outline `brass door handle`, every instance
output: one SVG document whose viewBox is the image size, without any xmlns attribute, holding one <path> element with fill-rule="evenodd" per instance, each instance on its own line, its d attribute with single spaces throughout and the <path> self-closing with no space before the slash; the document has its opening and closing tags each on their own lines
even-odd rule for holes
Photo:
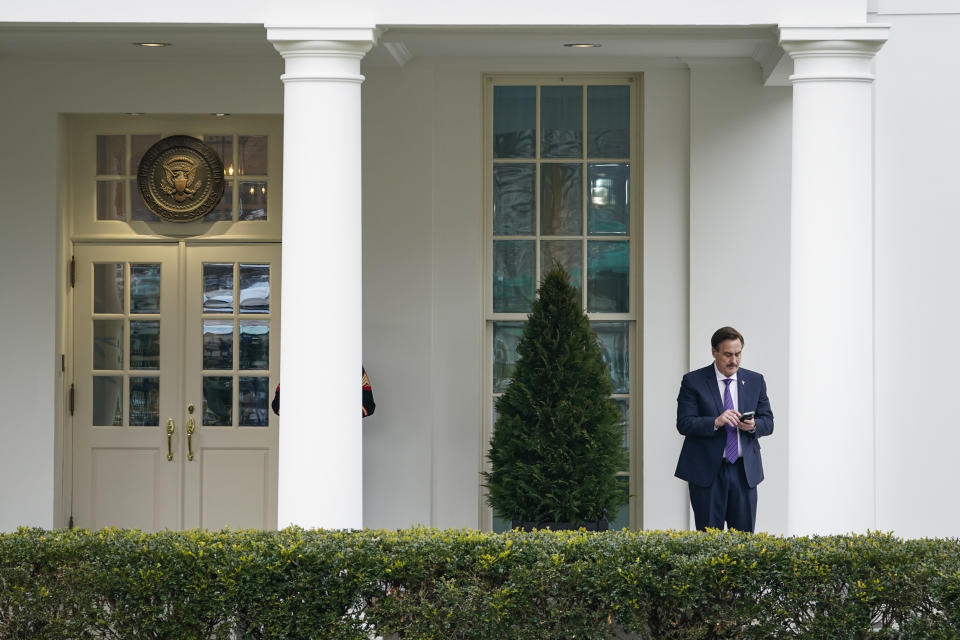
<svg viewBox="0 0 960 640">
<path fill-rule="evenodd" d="M 173 460 L 172 445 L 172 437 L 175 431 L 175 424 L 172 418 L 169 418 L 166 424 L 167 445 L 168 447 L 167 458 L 168 462 Z"/>
<path fill-rule="evenodd" d="M 187 457 L 188 461 L 194 461 L 194 454 L 192 450 L 192 436 L 195 432 L 196 426 L 194 419 L 192 417 L 187 420 L 186 427 L 187 438 L 188 452 Z"/>
</svg>

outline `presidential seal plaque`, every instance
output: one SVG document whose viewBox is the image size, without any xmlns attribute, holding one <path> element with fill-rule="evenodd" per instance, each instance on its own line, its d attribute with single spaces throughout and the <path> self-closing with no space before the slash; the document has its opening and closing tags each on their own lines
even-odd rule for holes
<svg viewBox="0 0 960 640">
<path fill-rule="evenodd" d="M 164 138 L 149 148 L 139 164 L 137 179 L 138 189 L 146 205 L 154 214 L 167 221 L 180 222 L 190 222 L 201 218 L 214 209 L 223 197 L 225 187 L 223 163 L 215 151 L 196 138 L 182 135 Z"/>
</svg>

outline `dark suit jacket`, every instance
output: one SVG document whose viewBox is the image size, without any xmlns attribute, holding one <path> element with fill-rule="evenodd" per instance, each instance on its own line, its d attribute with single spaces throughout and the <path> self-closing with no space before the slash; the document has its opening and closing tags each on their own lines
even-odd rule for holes
<svg viewBox="0 0 960 640">
<path fill-rule="evenodd" d="M 718 385 L 714 364 L 688 373 L 683 377 L 677 401 L 677 429 L 685 437 L 675 474 L 679 478 L 698 486 L 708 487 L 713 483 L 718 474 L 722 460 L 726 437 L 724 428 L 714 429 L 714 419 L 723 412 L 723 404 Z M 737 372 L 739 413 L 755 410 L 756 430 L 752 433 L 740 430 L 741 451 L 748 485 L 753 488 L 764 479 L 759 442 L 759 437 L 770 435 L 774 428 L 774 419 L 768 398 L 764 379 L 761 374 L 741 368 Z"/>
</svg>

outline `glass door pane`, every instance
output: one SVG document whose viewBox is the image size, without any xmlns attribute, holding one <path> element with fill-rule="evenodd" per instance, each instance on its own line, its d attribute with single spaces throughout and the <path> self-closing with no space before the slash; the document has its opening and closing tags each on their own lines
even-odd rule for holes
<svg viewBox="0 0 960 640">
<path fill-rule="evenodd" d="M 273 390 L 279 382 L 280 245 L 266 244 L 187 247 L 185 403 L 194 428 L 190 443 L 194 458 L 185 462 L 184 526 L 215 529 L 224 527 L 269 529 L 276 526 L 276 496 L 278 417 L 269 409 Z"/>
<path fill-rule="evenodd" d="M 178 245 L 121 246 L 79 245 L 75 249 L 76 277 L 74 316 L 74 361 L 73 494 L 75 525 L 83 527 L 134 527 L 150 531 L 181 526 L 178 489 L 181 459 L 179 405 L 182 342 L 179 334 Z M 113 159 L 116 145 L 104 142 L 104 154 Z"/>
</svg>

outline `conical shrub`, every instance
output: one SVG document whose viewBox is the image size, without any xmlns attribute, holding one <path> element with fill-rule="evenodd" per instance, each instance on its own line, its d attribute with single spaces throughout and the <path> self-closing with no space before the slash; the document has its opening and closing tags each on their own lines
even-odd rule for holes
<svg viewBox="0 0 960 640">
<path fill-rule="evenodd" d="M 618 426 L 619 412 L 612 400 L 610 374 L 596 337 L 581 306 L 580 296 L 563 267 L 555 266 L 544 276 L 518 346 L 518 358 L 511 382 L 496 404 L 498 414 L 488 456 L 492 470 L 484 473 L 489 503 L 498 517 L 528 522 L 583 523 L 596 522 L 606 509 L 612 518 L 626 499 L 615 474 L 626 467 L 627 459 L 621 447 L 622 433 Z"/>
</svg>

